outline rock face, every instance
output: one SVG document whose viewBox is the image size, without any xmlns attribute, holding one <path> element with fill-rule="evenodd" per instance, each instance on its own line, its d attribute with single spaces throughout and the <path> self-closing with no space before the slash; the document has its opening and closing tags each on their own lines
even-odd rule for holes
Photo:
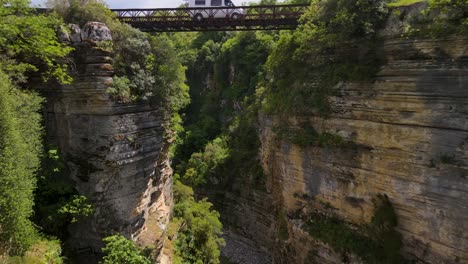
<svg viewBox="0 0 468 264">
<path fill-rule="evenodd" d="M 167 154 L 169 143 L 165 141 L 162 115 L 158 109 L 153 109 L 147 103 L 121 104 L 112 101 L 105 90 L 112 84 L 113 69 L 111 52 L 99 47 L 98 43 L 112 40 L 110 30 L 102 23 L 90 22 L 81 30 L 75 25 L 71 25 L 71 34 L 61 34 L 61 39 L 68 42 L 76 49 L 73 58 L 75 63 L 74 82 L 59 89 L 47 89 L 47 110 L 46 117 L 48 137 L 49 141 L 59 146 L 71 172 L 70 177 L 79 193 L 86 196 L 95 207 L 96 211 L 93 216 L 78 224 L 71 225 L 69 244 L 73 249 L 98 251 L 103 246 L 101 239 L 106 236 L 118 232 L 144 245 L 152 244 L 162 248 L 161 237 L 169 220 L 169 216 L 173 201 L 171 192 L 172 178 L 172 171 L 168 162 Z"/>
<path fill-rule="evenodd" d="M 301 220 L 294 215 L 304 213 L 320 204 L 328 204 L 343 219 L 356 224 L 369 223 L 373 213 L 372 199 L 379 194 L 387 194 L 394 207 L 399 219 L 398 231 L 403 235 L 403 254 L 419 263 L 468 263 L 468 114 L 468 38 L 459 36 L 440 39 L 421 39 L 413 40 L 400 37 L 402 22 L 398 19 L 390 18 L 388 27 L 381 33 L 385 40 L 379 48 L 386 61 L 372 82 L 340 84 L 338 96 L 331 98 L 333 113 L 326 119 L 316 116 L 291 119 L 287 122 L 271 116 L 260 116 L 261 160 L 266 175 L 265 184 L 260 186 L 252 180 L 241 178 L 234 180 L 231 192 L 225 194 L 224 207 L 224 222 L 236 233 L 252 239 L 273 254 L 274 263 L 361 263 L 352 256 L 345 261 L 326 245 L 316 240 L 303 230 Z M 277 137 L 271 128 L 288 124 L 291 128 L 305 123 L 310 124 L 319 132 L 335 133 L 355 144 L 354 148 L 324 147 L 301 147 Z M 287 238 L 281 238 L 281 228 L 287 228 Z"/>
</svg>

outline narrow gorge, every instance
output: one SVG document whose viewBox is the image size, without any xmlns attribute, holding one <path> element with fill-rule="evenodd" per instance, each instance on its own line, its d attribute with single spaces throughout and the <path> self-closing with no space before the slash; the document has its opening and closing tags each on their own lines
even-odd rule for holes
<svg viewBox="0 0 468 264">
<path fill-rule="evenodd" d="M 325 117 L 315 110 L 312 103 L 306 114 L 295 115 L 290 113 L 273 115 L 246 103 L 246 87 L 240 91 L 225 91 L 229 89 L 239 89 L 239 79 L 244 77 L 250 66 L 241 60 L 252 62 L 252 52 L 261 52 L 262 36 L 258 34 L 230 39 L 222 45 L 220 59 L 206 75 L 196 81 L 205 83 L 200 93 L 205 93 L 208 101 L 213 104 L 211 96 L 220 96 L 219 108 L 209 106 L 221 123 L 226 122 L 231 137 L 230 148 L 238 155 L 236 148 L 258 148 L 258 155 L 249 157 L 262 165 L 263 173 L 247 168 L 251 160 L 229 157 L 226 162 L 244 162 L 248 164 L 206 164 L 217 169 L 216 173 L 206 172 L 207 180 L 197 189 L 200 196 L 207 195 L 219 211 L 228 237 L 227 242 L 234 247 L 239 243 L 258 248 L 252 252 L 264 252 L 263 260 L 252 260 L 248 251 L 240 252 L 227 248 L 225 253 L 241 263 L 363 263 L 402 263 L 409 260 L 418 263 L 464 263 L 468 261 L 467 220 L 467 146 L 468 142 L 467 115 L 467 37 L 458 35 L 449 35 L 437 38 L 425 37 L 410 37 L 405 33 L 413 18 L 424 11 L 424 3 L 393 9 L 377 33 L 379 41 L 374 49 L 380 63 L 376 72 L 364 81 L 338 81 L 332 94 L 328 98 L 330 112 Z M 260 143 L 244 133 L 238 140 L 236 133 L 246 132 L 234 126 L 241 126 L 227 116 L 225 108 L 232 108 L 236 113 L 253 111 L 245 121 L 255 123 L 247 133 L 257 133 Z M 200 173 L 199 156 L 216 155 L 216 140 L 198 154 L 192 155 L 184 171 L 188 181 L 192 182 L 193 173 L 186 168 L 192 166 Z M 396 234 L 376 234 L 365 230 L 379 221 L 394 221 Z M 369 235 L 385 248 L 380 253 L 365 237 Z M 393 245 L 402 255 L 402 260 L 388 255 Z M 229 72 L 223 70 L 223 60 L 228 60 Z M 359 56 L 359 51 L 351 50 L 346 56 Z M 264 83 L 257 83 L 257 97 Z M 256 75 L 242 84 L 247 87 Z M 199 127 L 195 126 L 191 133 L 198 132 Z M 257 59 L 263 55 L 256 53 Z"/>
<path fill-rule="evenodd" d="M 0 24 L 0 108 L 0 263 L 261 264 L 368 263 L 468 264 L 468 6 L 464 0 L 395 1 L 291 0 L 284 4 L 310 4 L 295 30 L 234 31 L 146 33 L 123 23 L 100 1 L 53 1 L 54 12 L 42 14 L 28 9 L 29 1 L 1 4 L 0 9 L 6 20 Z M 259 5 L 280 4 L 275 1 L 260 1 Z"/>
</svg>

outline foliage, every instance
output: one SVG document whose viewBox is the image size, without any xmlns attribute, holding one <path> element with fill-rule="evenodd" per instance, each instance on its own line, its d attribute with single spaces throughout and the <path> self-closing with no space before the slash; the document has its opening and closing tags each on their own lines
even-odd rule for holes
<svg viewBox="0 0 468 264">
<path fill-rule="evenodd" d="M 201 152 L 207 144 L 221 134 L 228 138 L 229 148 L 233 151 L 229 158 L 238 158 L 247 152 L 252 152 L 253 148 L 257 141 L 254 123 L 248 123 L 246 119 L 250 121 L 255 121 L 253 111 L 249 110 L 249 114 L 242 114 L 254 103 L 253 96 L 258 81 L 263 78 L 264 64 L 273 45 L 276 34 L 269 32 L 265 33 L 255 32 L 242 32 L 233 35 L 225 34 L 209 34 L 203 33 L 193 40 L 194 49 L 198 50 L 198 56 L 192 67 L 189 68 L 187 73 L 191 89 L 190 93 L 192 104 L 186 109 L 187 115 L 186 122 L 187 132 L 183 135 L 175 152 L 174 163 L 179 164 L 190 159 L 192 153 Z M 239 173 L 241 165 L 230 170 L 224 167 L 216 174 L 220 175 Z M 255 144 L 248 147 L 245 139 L 239 134 L 255 137 L 246 141 Z M 248 164 L 256 161 L 256 153 L 246 159 Z M 178 170 L 179 174 L 184 175 L 184 171 Z M 235 131 L 238 127 L 239 131 Z"/>
<path fill-rule="evenodd" d="M 411 27 L 409 29 L 407 33 L 411 36 L 421 36 L 440 37 L 452 34 L 458 34 L 462 35 L 468 33 L 468 12 L 466 0 L 428 0 L 428 7 L 420 14 L 414 16 L 410 22 Z"/>
<path fill-rule="evenodd" d="M 374 200 L 375 208 L 374 215 L 370 225 L 356 226 L 352 226 L 336 217 L 318 213 L 312 213 L 309 217 L 306 224 L 306 229 L 313 237 L 322 241 L 328 244 L 335 250 L 344 254 L 349 253 L 353 253 L 359 256 L 367 263 L 405 263 L 405 261 L 400 255 L 399 251 L 401 247 L 401 236 L 398 232 L 394 230 L 398 223 L 396 215 L 392 205 L 386 196 L 380 195 Z"/>
<path fill-rule="evenodd" d="M 387 6 L 392 7 L 396 7 L 407 6 L 412 5 L 416 3 L 424 2 L 426 0 L 397 0 L 387 4 Z"/>
<path fill-rule="evenodd" d="M 217 138 L 207 143 L 203 151 L 193 153 L 188 161 L 183 161 L 176 167 L 176 171 L 182 174 L 181 180 L 184 184 L 188 184 L 194 187 L 199 187 L 200 185 L 213 184 L 221 186 L 225 185 L 229 185 L 229 181 L 238 177 L 245 177 L 254 181 L 254 185 L 262 186 L 263 181 L 263 171 L 258 160 L 258 149 L 260 144 L 255 126 L 256 119 L 254 107 L 249 109 L 233 119 L 226 131 Z"/>
<path fill-rule="evenodd" d="M 217 96 L 215 92 L 210 90 L 214 73 L 214 65 L 219 55 L 221 47 L 220 41 L 224 38 L 225 34 L 216 32 L 201 32 L 190 39 L 190 46 L 186 42 L 180 43 L 186 39 L 179 37 L 175 38 L 173 42 L 180 57 L 191 53 L 190 57 L 186 56 L 184 60 L 188 68 L 186 73 L 190 89 L 189 93 L 191 103 L 184 110 L 184 126 L 186 129 L 185 133 L 180 134 L 174 151 L 174 163 L 176 164 L 189 159 L 192 153 L 201 151 L 207 143 L 215 138 L 220 132 L 220 122 L 218 114 L 222 110 L 217 101 Z M 181 35 L 181 33 L 175 35 Z"/>
<path fill-rule="evenodd" d="M 301 19 L 301 25 L 294 33 L 283 33 L 276 47 L 269 57 L 266 65 L 267 73 L 267 80 L 263 85 L 263 110 L 269 113 L 293 115 L 309 113 L 315 111 L 324 115 L 330 112 L 328 97 L 334 93 L 333 89 L 339 82 L 348 81 L 361 81 L 370 78 L 377 67 L 378 60 L 373 48 L 376 41 L 376 31 L 381 25 L 385 17 L 384 0 L 366 1 L 324 0 L 313 0 L 309 9 Z"/>
<path fill-rule="evenodd" d="M 62 23 L 60 19 L 54 15 L 34 14 L 32 9 L 29 8 L 29 1 L 25 0 L 17 0 L 15 1 L 2 1 L 0 5 L 0 69 L 10 76 L 13 81 L 17 83 L 23 83 L 27 81 L 27 76 L 32 73 L 39 72 L 44 81 L 55 80 L 65 84 L 70 83 L 71 79 L 67 72 L 67 66 L 63 60 L 72 49 L 64 44 L 59 42 L 55 31 Z"/>
<path fill-rule="evenodd" d="M 22 254 L 32 245 L 36 237 L 36 233 L 29 219 L 32 214 L 33 200 L 33 192 L 36 183 L 35 172 L 39 165 L 39 156 L 41 149 L 40 138 L 42 133 L 41 118 L 38 113 L 42 100 L 36 93 L 18 90 L 4 73 L 0 71 L 0 118 L 0 253 L 15 254 Z"/>
<path fill-rule="evenodd" d="M 352 142 L 348 141 L 342 137 L 338 134 L 333 133 L 329 132 L 318 133 L 310 124 L 306 123 L 307 124 L 300 124 L 295 127 L 284 124 L 280 126 L 275 126 L 271 129 L 276 135 L 279 139 L 288 141 L 301 147 L 315 146 L 324 147 L 332 147 L 347 148 L 356 146 Z"/>
<path fill-rule="evenodd" d="M 229 182 L 238 177 L 243 177 L 246 181 L 249 180 L 253 186 L 259 189 L 262 189 L 264 185 L 264 176 L 263 169 L 260 164 L 259 155 L 260 141 L 256 125 L 257 123 L 257 108 L 254 104 L 248 107 L 232 121 L 228 129 L 231 138 L 229 146 L 231 150 L 231 154 L 225 162 L 226 165 L 224 166 L 223 171 L 225 179 L 225 183 L 229 185 Z"/>
<path fill-rule="evenodd" d="M 200 151 L 208 141 L 213 140 L 220 132 L 224 121 L 232 118 L 237 112 L 241 111 L 240 107 L 246 97 L 251 96 L 255 91 L 256 83 L 262 77 L 263 65 L 274 42 L 273 38 L 270 34 L 249 32 L 236 33 L 238 34 L 220 33 L 202 33 L 192 40 L 192 47 L 198 52 L 195 61 L 190 64 L 187 73 L 191 89 L 190 94 L 193 103 L 186 110 L 187 114 L 186 123 L 187 131 L 176 154 L 176 160 L 184 160 L 189 158 L 191 153 Z"/>
<path fill-rule="evenodd" d="M 220 237 L 222 233 L 222 225 L 219 219 L 219 213 L 212 209 L 212 204 L 205 200 L 195 201 L 193 195 L 193 191 L 189 186 L 183 185 L 180 181 L 176 180 L 174 186 L 174 198 L 176 203 L 174 209 L 174 221 L 181 223 L 181 228 L 175 242 L 175 249 L 173 263 L 176 264 L 219 264 L 220 251 L 218 247 L 224 245 L 224 240 Z"/>
<path fill-rule="evenodd" d="M 87 202 L 87 198 L 83 196 L 75 195 L 73 195 L 70 200 L 59 209 L 58 212 L 60 214 L 70 218 L 70 222 L 73 223 L 77 222 L 79 217 L 83 217 L 92 215 L 94 212 L 94 207 L 90 204 Z"/>
<path fill-rule="evenodd" d="M 22 0 L 17 1 L 2 1 L 0 8 L 0 105 L 1 110 L 0 117 L 0 254 L 23 255 L 33 244 L 35 248 L 42 243 L 37 241 L 37 233 L 30 220 L 33 212 L 33 192 L 36 186 L 36 172 L 40 163 L 42 127 L 39 111 L 42 101 L 41 97 L 30 91 L 17 89 L 13 84 L 20 84 L 25 86 L 29 77 L 41 77 L 43 81 L 55 80 L 64 84 L 72 82 L 67 72 L 66 57 L 72 49 L 59 42 L 57 38 L 56 30 L 62 25 L 62 21 L 57 17 L 51 14 L 37 14 L 28 6 L 30 1 Z M 24 259 L 18 260 L 24 262 L 31 261 L 37 257 L 26 255 Z"/>
<path fill-rule="evenodd" d="M 89 21 L 99 21 L 105 23 L 112 32 L 113 40 L 112 48 L 114 56 L 113 66 L 116 74 L 113 78 L 113 85 L 108 89 L 108 93 L 118 102 L 126 103 L 138 100 L 145 100 L 162 109 L 169 129 L 173 128 L 178 125 L 174 120 L 175 114 L 189 103 L 188 87 L 185 83 L 185 69 L 181 64 L 170 39 L 165 35 L 151 36 L 117 20 L 115 15 L 100 1 L 94 0 L 56 0 L 48 3 L 50 6 L 54 6 L 66 22 L 78 24 L 82 26 Z"/>
<path fill-rule="evenodd" d="M 66 23 L 70 23 L 77 24 L 81 27 L 87 22 L 92 21 L 97 21 L 105 23 L 109 26 L 110 24 L 117 23 L 116 16 L 105 6 L 105 1 L 95 0 L 47 0 L 45 5 L 49 8 L 53 8 L 58 15 L 63 18 Z"/>
<path fill-rule="evenodd" d="M 153 74 L 156 78 L 153 88 L 153 94 L 152 101 L 158 103 L 168 109 L 171 113 L 176 112 L 186 106 L 189 102 L 188 86 L 185 83 L 185 69 L 180 63 L 170 41 L 167 37 L 152 36 L 150 39 L 152 50 L 151 56 L 148 57 L 146 63 L 149 64 Z M 154 60 L 154 62 L 149 62 L 148 59 Z"/>
<path fill-rule="evenodd" d="M 223 91 L 222 95 L 224 99 L 239 101 L 245 96 L 254 94 L 257 84 L 263 75 L 264 69 L 264 64 L 273 45 L 274 39 L 273 35 L 257 32 L 241 32 L 224 42 L 222 46 L 220 56 L 217 60 L 215 68 L 215 76 L 217 83 Z"/>
<path fill-rule="evenodd" d="M 174 263 L 219 263 L 219 247 L 224 241 L 220 238 L 222 225 L 219 221 L 219 214 L 211 209 L 212 205 L 205 200 L 194 202 L 193 189 L 183 184 L 189 184 L 198 188 L 214 183 L 217 188 L 230 188 L 229 182 L 239 177 L 247 178 L 262 187 L 263 172 L 258 160 L 258 148 L 260 144 L 255 126 L 257 117 L 254 96 L 256 84 L 262 77 L 263 65 L 273 42 L 274 34 L 267 36 L 250 32 L 233 34 L 227 33 L 201 33 L 193 39 L 191 47 L 198 52 L 195 61 L 190 62 L 187 74 L 191 90 L 190 93 L 192 104 L 186 109 L 187 115 L 186 121 L 187 131 L 180 141 L 175 154 L 174 163 L 176 170 L 182 177 L 174 183 L 174 196 L 176 203 L 174 211 L 176 223 L 180 223 L 181 230 L 174 245 L 175 249 Z M 227 69 L 231 69 L 228 76 L 223 76 Z"/>
<path fill-rule="evenodd" d="M 45 155 L 42 158 L 41 166 L 38 172 L 38 185 L 35 193 L 34 222 L 41 227 L 42 231 L 47 234 L 56 236 L 62 239 L 66 238 L 67 234 L 66 230 L 68 225 L 77 221 L 94 213 L 94 207 L 88 203 L 86 197 L 78 195 L 78 193 L 73 187 L 73 183 L 67 179 L 67 169 L 65 163 L 56 147 L 50 146 L 46 149 Z"/>
<path fill-rule="evenodd" d="M 114 77 L 113 78 L 113 85 L 107 89 L 107 93 L 115 100 L 121 103 L 125 103 L 133 101 L 136 99 L 135 96 L 132 96 L 131 91 L 130 84 L 130 80 L 126 77 L 120 77 L 116 76 Z"/>
<path fill-rule="evenodd" d="M 180 134 L 180 140 L 176 143 L 174 160 L 175 164 L 179 164 L 187 160 L 191 157 L 192 153 L 201 151 L 204 146 L 211 140 L 217 136 L 220 132 L 220 126 L 219 122 L 216 118 L 209 115 L 202 115 L 198 121 L 193 125 L 188 127 L 186 131 L 182 134 Z"/>
<path fill-rule="evenodd" d="M 227 138 L 216 138 L 216 139 L 208 143 L 205 147 L 204 151 L 202 152 L 193 153 L 185 166 L 185 172 L 182 177 L 182 181 L 187 184 L 191 186 L 195 187 L 206 182 L 210 177 L 216 178 L 216 170 L 226 159 L 229 155 L 229 149 L 227 143 Z"/>
<path fill-rule="evenodd" d="M 149 264 L 150 260 L 144 256 L 135 244 L 131 241 L 120 235 L 115 235 L 104 238 L 103 240 L 106 245 L 102 250 L 105 255 L 102 262 L 104 264 L 113 264 L 117 263 L 128 264 Z"/>
<path fill-rule="evenodd" d="M 62 251 L 61 248 L 60 241 L 58 240 L 43 238 L 39 240 L 22 256 L 9 257 L 4 264 L 40 264 L 44 263 L 51 264 L 63 264 L 63 259 L 61 256 Z M 0 262 L 3 263 L 1 257 L 0 258 Z"/>
</svg>

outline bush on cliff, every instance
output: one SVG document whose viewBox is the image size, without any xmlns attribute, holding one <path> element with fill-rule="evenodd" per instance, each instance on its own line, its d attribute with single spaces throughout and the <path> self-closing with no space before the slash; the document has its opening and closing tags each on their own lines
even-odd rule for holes
<svg viewBox="0 0 468 264">
<path fill-rule="evenodd" d="M 370 224 L 357 226 L 351 225 L 343 220 L 332 214 L 324 214 L 315 212 L 307 216 L 305 227 L 311 236 L 330 245 L 336 252 L 342 253 L 346 258 L 346 254 L 351 253 L 357 255 L 366 263 L 399 264 L 410 263 L 400 255 L 400 250 L 402 246 L 401 235 L 395 229 L 399 223 L 393 206 L 386 195 L 378 195 L 374 200 L 375 211 Z"/>
<path fill-rule="evenodd" d="M 317 112 L 325 115 L 330 112 L 328 97 L 334 93 L 334 88 L 339 82 L 365 80 L 371 77 L 376 69 L 377 60 L 373 47 L 376 41 L 376 31 L 381 26 L 386 14 L 384 4 L 385 0 L 361 1 L 335 0 L 313 0 L 308 11 L 302 16 L 299 27 L 294 33 L 283 33 L 276 47 L 270 55 L 266 64 L 267 74 L 267 81 L 261 86 L 265 88 L 263 94 L 263 110 L 269 113 L 293 115 Z"/>
<path fill-rule="evenodd" d="M 1 256 L 0 259 L 0 263 L 5 264 L 60 264 L 64 263 L 64 260 L 61 255 L 62 253 L 61 245 L 59 240 L 42 238 L 35 243 L 23 256 L 19 256 L 11 257 L 5 259 L 6 262 L 2 262 Z"/>
<path fill-rule="evenodd" d="M 420 14 L 416 15 L 412 18 L 411 25 L 408 32 L 410 36 L 420 36 L 425 37 L 429 36 L 434 38 L 446 36 L 452 34 L 458 34 L 462 35 L 468 33 L 468 5 L 466 0 L 428 0 L 428 7 Z"/>
<path fill-rule="evenodd" d="M 92 0 L 81 1 L 77 0 L 52 0 L 47 4 L 52 7 L 69 23 L 74 23 L 82 26 L 89 21 L 97 21 L 105 23 L 112 32 L 114 61 L 113 65 L 115 71 L 114 86 L 109 89 L 110 95 L 120 102 L 129 102 L 139 100 L 147 100 L 164 110 L 167 120 L 171 120 L 176 112 L 187 105 L 189 101 L 188 87 L 185 83 L 185 71 L 178 58 L 170 39 L 163 35 L 152 36 L 130 26 L 119 22 L 114 14 L 104 5 L 102 1 Z"/>
<path fill-rule="evenodd" d="M 46 148 L 42 157 L 40 169 L 38 172 L 38 185 L 35 191 L 34 222 L 41 227 L 43 233 L 55 236 L 63 240 L 67 238 L 67 226 L 71 223 L 75 222 L 94 213 L 94 207 L 88 202 L 86 197 L 78 195 L 78 193 L 73 187 L 73 183 L 67 177 L 67 173 L 65 161 L 61 157 L 57 148 L 50 146 Z"/>
<path fill-rule="evenodd" d="M 103 239 L 106 245 L 102 250 L 105 255 L 103 258 L 102 264 L 115 264 L 119 263 L 126 264 L 147 264 L 151 263 L 149 259 L 145 257 L 136 245 L 131 241 L 120 235 L 113 235 Z"/>
</svg>

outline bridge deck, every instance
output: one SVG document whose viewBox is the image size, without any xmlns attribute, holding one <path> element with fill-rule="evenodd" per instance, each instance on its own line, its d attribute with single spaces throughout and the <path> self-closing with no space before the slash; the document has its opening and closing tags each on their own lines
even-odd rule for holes
<svg viewBox="0 0 468 264">
<path fill-rule="evenodd" d="M 171 9 L 167 8 L 153 9 L 111 9 L 116 13 L 119 20 L 143 31 L 152 32 L 198 31 L 262 30 L 277 29 L 294 29 L 298 24 L 298 20 L 303 13 L 307 10 L 308 5 L 270 5 L 266 6 L 217 7 L 201 8 L 179 8 Z"/>
</svg>

